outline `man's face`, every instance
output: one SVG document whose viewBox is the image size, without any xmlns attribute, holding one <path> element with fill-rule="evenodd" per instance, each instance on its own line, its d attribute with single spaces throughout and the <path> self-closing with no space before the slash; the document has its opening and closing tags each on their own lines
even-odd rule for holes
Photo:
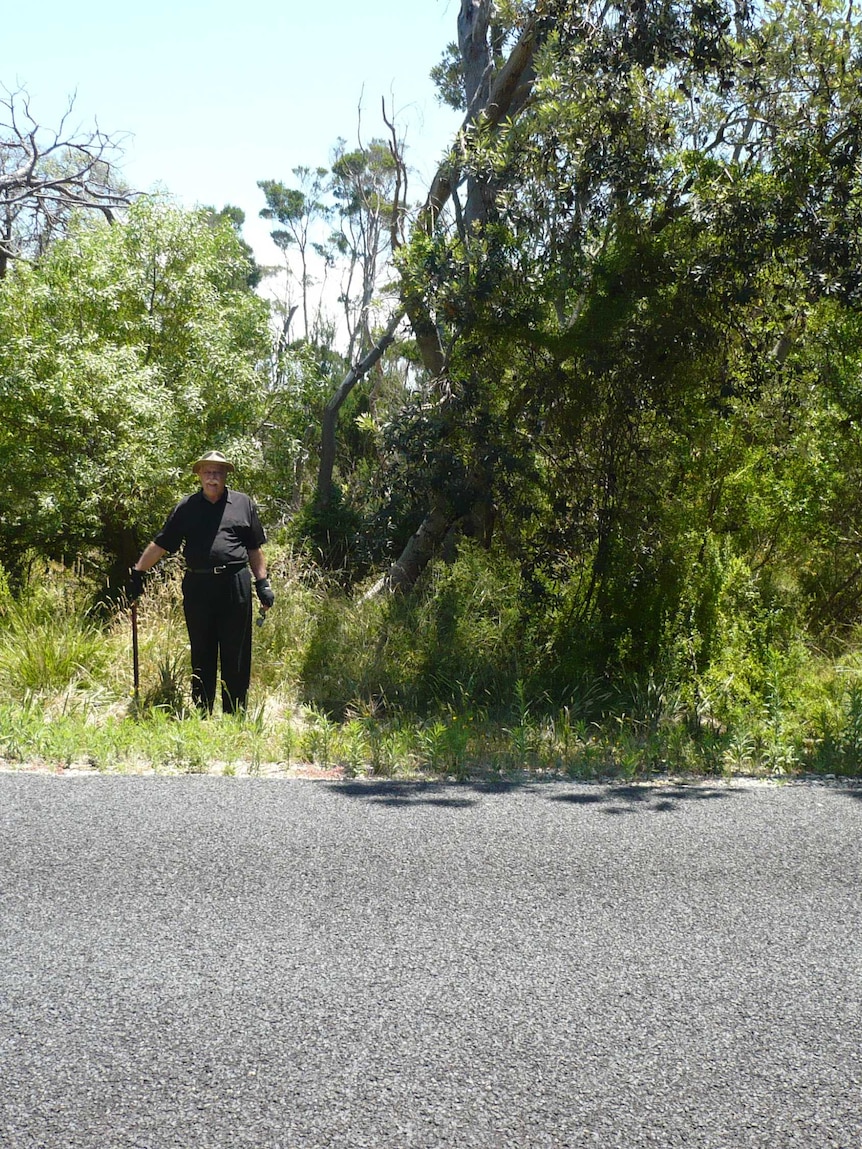
<svg viewBox="0 0 862 1149">
<path fill-rule="evenodd" d="M 204 496 L 213 503 L 218 501 L 225 491 L 227 470 L 222 466 L 211 464 L 205 464 L 198 472 Z"/>
</svg>

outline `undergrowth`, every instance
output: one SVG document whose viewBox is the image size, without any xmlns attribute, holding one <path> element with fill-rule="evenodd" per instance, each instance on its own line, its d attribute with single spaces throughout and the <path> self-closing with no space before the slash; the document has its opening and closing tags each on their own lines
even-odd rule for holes
<svg viewBox="0 0 862 1149">
<path fill-rule="evenodd" d="M 292 553 L 274 549 L 270 563 L 278 602 L 256 634 L 250 710 L 243 716 L 200 717 L 190 703 L 187 638 L 182 618 L 179 568 L 169 563 L 152 579 L 138 609 L 141 690 L 133 695 L 131 614 L 123 603 L 106 612 L 93 606 L 99 591 L 77 572 L 48 568 L 13 595 L 0 578 L 0 760 L 8 766 L 242 775 L 291 770 L 309 764 L 349 776 L 432 776 L 456 779 L 527 772 L 585 779 L 634 779 L 660 775 L 791 777 L 804 771 L 858 777 L 862 758 L 862 657 L 851 643 L 836 658 L 814 653 L 798 640 L 762 660 L 758 693 L 728 652 L 694 681 L 650 670 L 641 675 L 584 669 L 551 697 L 546 652 L 533 645 L 520 608 L 518 579 L 513 567 L 488 563 L 476 551 L 430 575 L 414 595 L 393 599 L 350 596 Z"/>
</svg>

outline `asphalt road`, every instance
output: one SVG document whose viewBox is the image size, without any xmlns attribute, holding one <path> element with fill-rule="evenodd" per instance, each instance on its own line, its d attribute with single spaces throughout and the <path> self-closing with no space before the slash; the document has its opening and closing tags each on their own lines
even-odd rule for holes
<svg viewBox="0 0 862 1149">
<path fill-rule="evenodd" d="M 55 777 L 0 773 L 0 1143 L 6 1149 L 289 1149 L 429 1147 L 527 1149 L 542 1146 L 857 1149 L 862 1145 L 862 790 L 818 785 L 613 787 L 550 782 L 505 788 L 222 778 Z"/>
</svg>

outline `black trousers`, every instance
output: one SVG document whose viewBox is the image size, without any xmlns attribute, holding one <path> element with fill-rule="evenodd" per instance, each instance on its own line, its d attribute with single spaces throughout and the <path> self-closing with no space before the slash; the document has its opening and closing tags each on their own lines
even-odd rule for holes
<svg viewBox="0 0 862 1149">
<path fill-rule="evenodd" d="M 252 637 L 252 589 L 250 572 L 247 567 L 236 572 L 218 575 L 186 573 L 183 580 L 183 604 L 191 651 L 193 699 L 199 710 L 212 713 L 216 693 L 218 663 L 221 663 L 221 692 L 223 713 L 232 713 L 245 708 L 250 681 Z"/>
</svg>

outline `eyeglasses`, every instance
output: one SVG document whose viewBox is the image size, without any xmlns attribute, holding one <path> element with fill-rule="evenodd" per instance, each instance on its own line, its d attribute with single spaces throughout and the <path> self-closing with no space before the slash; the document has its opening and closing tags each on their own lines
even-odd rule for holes
<svg viewBox="0 0 862 1149">
<path fill-rule="evenodd" d="M 202 469 L 198 473 L 205 478 L 221 478 L 225 477 L 226 473 L 223 469 L 214 469 L 210 470 Z"/>
</svg>

